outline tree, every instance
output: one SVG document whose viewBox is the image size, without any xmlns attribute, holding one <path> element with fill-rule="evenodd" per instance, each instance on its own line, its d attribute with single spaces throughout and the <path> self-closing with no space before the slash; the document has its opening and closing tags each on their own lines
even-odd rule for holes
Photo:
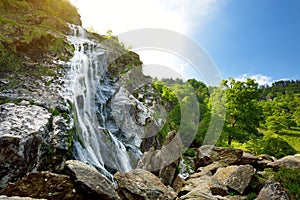
<svg viewBox="0 0 300 200">
<path fill-rule="evenodd" d="M 259 126 L 259 122 L 262 118 L 262 114 L 261 109 L 258 103 L 259 94 L 258 85 L 253 79 L 249 79 L 245 82 L 240 81 L 236 81 L 232 78 L 228 80 L 224 80 L 221 84 L 222 87 L 225 91 L 226 99 L 226 117 L 223 132 L 227 137 L 227 141 L 228 145 L 231 145 L 233 138 L 241 142 L 251 139 L 251 136 L 255 136 L 259 135 L 257 129 Z"/>
</svg>

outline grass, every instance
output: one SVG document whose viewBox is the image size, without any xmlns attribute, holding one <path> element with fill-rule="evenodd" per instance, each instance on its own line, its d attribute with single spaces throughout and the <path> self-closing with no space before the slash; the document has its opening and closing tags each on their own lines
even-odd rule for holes
<svg viewBox="0 0 300 200">
<path fill-rule="evenodd" d="M 265 130 L 263 129 L 259 130 L 263 135 L 265 137 L 254 140 L 251 140 L 245 143 L 239 143 L 233 140 L 232 147 L 241 149 L 247 152 L 249 152 L 256 155 L 261 153 L 258 153 L 261 148 L 263 140 L 264 141 L 265 141 L 270 138 L 279 138 L 284 140 L 299 153 L 300 153 L 300 127 L 294 127 L 290 129 L 284 129 L 275 133 L 274 131 L 270 130 Z"/>
<path fill-rule="evenodd" d="M 271 136 L 275 137 L 279 137 L 283 139 L 289 143 L 299 154 L 300 152 L 300 127 L 296 127 L 289 129 L 285 129 L 278 132 L 277 134 L 272 131 L 266 130 L 262 131 L 266 138 L 267 137 L 271 137 Z"/>
</svg>

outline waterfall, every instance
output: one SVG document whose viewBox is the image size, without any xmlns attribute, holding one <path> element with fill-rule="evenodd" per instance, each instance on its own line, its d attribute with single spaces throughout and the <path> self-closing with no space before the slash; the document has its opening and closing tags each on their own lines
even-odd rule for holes
<svg viewBox="0 0 300 200">
<path fill-rule="evenodd" d="M 125 146 L 112 132 L 117 131 L 118 127 L 114 124 L 112 120 L 108 120 L 108 109 L 107 103 L 115 91 L 109 79 L 106 77 L 107 57 L 106 51 L 102 48 L 100 44 L 88 38 L 85 30 L 78 26 L 71 25 L 73 34 L 67 37 L 69 41 L 74 47 L 74 56 L 67 64 L 68 71 L 64 81 L 65 82 L 64 89 L 62 93 L 63 97 L 73 104 L 73 112 L 76 131 L 76 137 L 74 137 L 74 157 L 78 160 L 95 166 L 98 170 L 112 180 L 111 169 L 122 171 L 127 171 L 131 170 L 130 160 Z"/>
</svg>

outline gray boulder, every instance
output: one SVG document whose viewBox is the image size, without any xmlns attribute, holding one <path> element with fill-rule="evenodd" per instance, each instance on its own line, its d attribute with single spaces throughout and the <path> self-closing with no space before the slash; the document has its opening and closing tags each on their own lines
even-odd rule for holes
<svg viewBox="0 0 300 200">
<path fill-rule="evenodd" d="M 261 190 L 259 193 L 259 194 L 255 200 L 288 200 L 290 199 L 288 195 L 284 189 L 281 186 L 278 182 L 267 181 L 265 185 Z"/>
<path fill-rule="evenodd" d="M 176 199 L 176 194 L 172 188 L 166 186 L 162 183 L 158 177 L 147 171 L 142 169 L 137 169 L 127 172 L 117 172 L 114 176 L 118 186 L 117 191 L 122 200 L 171 200 Z"/>
<path fill-rule="evenodd" d="M 47 134 L 49 133 L 49 129 L 51 114 L 44 108 L 33 105 L 18 105 L 12 103 L 8 103 L 0 105 L 0 146 L 3 148 L 0 148 L 0 189 L 6 186 L 7 182 L 16 181 L 22 177 L 27 173 L 38 167 L 39 154 Z"/>
<path fill-rule="evenodd" d="M 267 165 L 268 167 L 277 169 L 280 168 L 299 168 L 300 166 L 300 154 L 296 154 L 296 155 L 287 156 L 269 163 Z"/>
<path fill-rule="evenodd" d="M 69 171 L 77 189 L 83 193 L 89 198 L 92 199 L 97 199 L 114 200 L 119 199 L 119 197 L 116 192 L 114 188 L 113 183 L 103 175 L 97 171 L 97 169 L 91 166 L 76 160 L 68 160 L 65 166 L 67 171 Z"/>
<path fill-rule="evenodd" d="M 243 194 L 246 188 L 248 187 L 253 175 L 255 174 L 255 169 L 250 165 L 242 165 L 240 166 L 230 166 L 222 168 L 219 168 L 213 177 L 217 179 L 219 182 L 236 191 L 240 193 L 241 194 Z"/>
<path fill-rule="evenodd" d="M 218 162 L 223 164 L 224 165 L 228 165 L 237 163 L 241 158 L 243 154 L 243 151 L 239 149 L 229 148 L 219 147 L 208 145 L 203 145 L 205 146 L 201 146 L 197 151 L 197 154 L 195 160 L 194 158 L 195 164 L 195 170 L 196 170 L 200 167 L 206 166 L 214 162 L 218 161 Z"/>
</svg>

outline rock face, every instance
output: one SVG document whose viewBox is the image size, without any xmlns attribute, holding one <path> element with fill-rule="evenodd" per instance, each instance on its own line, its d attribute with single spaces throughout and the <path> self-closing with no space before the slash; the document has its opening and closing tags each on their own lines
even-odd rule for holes
<svg viewBox="0 0 300 200">
<path fill-rule="evenodd" d="M 116 200 L 120 198 L 118 196 L 114 189 L 113 183 L 100 173 L 93 167 L 79 161 L 74 160 L 70 160 L 66 162 L 66 168 L 70 171 L 71 175 L 72 178 L 75 183 L 75 187 L 80 191 L 85 194 L 87 198 L 95 199 Z"/>
<path fill-rule="evenodd" d="M 10 181 L 15 181 L 26 174 L 26 172 L 30 171 L 34 168 L 38 167 L 39 154 L 44 140 L 49 132 L 50 119 L 51 115 L 45 108 L 33 105 L 16 105 L 12 103 L 9 103 L 0 105 L 0 146 L 6 148 L 0 148 L 0 188 L 2 188 Z"/>
<path fill-rule="evenodd" d="M 52 200 L 61 199 L 82 199 L 83 197 L 75 191 L 73 184 L 68 176 L 55 174 L 48 172 L 33 172 L 26 177 L 20 181 L 10 185 L 4 189 L 1 193 L 7 196 L 13 196 L 28 197 L 42 199 L 54 199 Z"/>
<path fill-rule="evenodd" d="M 279 183 L 270 181 L 268 182 L 267 182 L 260 192 L 256 199 L 257 200 L 288 200 L 290 199 L 288 195 L 285 191 L 280 185 Z"/>
<path fill-rule="evenodd" d="M 114 177 L 118 185 L 117 189 L 118 193 L 122 200 L 172 200 L 176 198 L 176 194 L 171 188 L 167 187 L 161 182 L 159 178 L 147 171 L 141 169 L 138 169 L 127 172 L 117 172 Z"/>
<path fill-rule="evenodd" d="M 240 166 L 230 166 L 222 168 L 219 168 L 213 177 L 217 179 L 219 182 L 236 191 L 240 193 L 241 194 L 243 194 L 245 190 L 248 186 L 250 182 L 252 177 L 255 173 L 255 172 L 254 168 L 250 165 L 242 165 Z"/>
<path fill-rule="evenodd" d="M 196 170 L 200 167 L 205 166 L 212 163 L 216 161 L 218 161 L 227 165 L 237 163 L 241 158 L 243 154 L 243 151 L 238 149 L 228 148 L 223 148 L 207 145 L 203 145 L 205 146 L 201 146 L 197 151 L 197 154 L 195 160 L 195 170 Z"/>
</svg>

